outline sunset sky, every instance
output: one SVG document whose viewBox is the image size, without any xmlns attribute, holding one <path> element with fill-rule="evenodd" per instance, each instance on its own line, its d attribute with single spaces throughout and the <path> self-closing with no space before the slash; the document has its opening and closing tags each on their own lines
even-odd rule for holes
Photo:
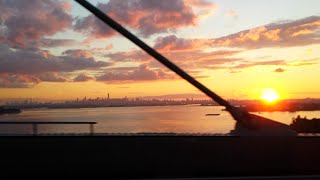
<svg viewBox="0 0 320 180">
<path fill-rule="evenodd" d="M 270 0 L 266 1 L 248 0 L 107 0 L 92 1 L 91 2 L 109 15 L 205 85 L 218 94 L 226 98 L 241 99 L 258 99 L 265 89 L 274 89 L 282 99 L 293 98 L 320 98 L 320 0 Z M 65 0 L 32 0 L 28 1 L 14 0 L 0 0 L 0 99 L 21 98 L 60 99 L 72 99 L 86 97 L 106 97 L 109 92 L 112 98 L 155 96 L 171 94 L 201 94 L 200 92 L 117 33 L 101 22 L 82 7 L 73 1 Z"/>
</svg>

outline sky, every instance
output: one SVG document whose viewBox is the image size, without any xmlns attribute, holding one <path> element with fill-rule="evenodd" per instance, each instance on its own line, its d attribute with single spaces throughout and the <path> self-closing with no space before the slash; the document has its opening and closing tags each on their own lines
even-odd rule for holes
<svg viewBox="0 0 320 180">
<path fill-rule="evenodd" d="M 270 0 L 266 1 L 244 0 L 131 0 L 124 1 L 114 0 L 91 0 L 90 2 L 113 18 L 210 89 L 226 99 L 259 99 L 265 89 L 274 89 L 282 99 L 311 98 L 320 98 L 320 85 L 318 80 L 320 67 L 320 0 Z M 0 0 L 0 99 L 30 98 L 39 99 L 65 99 L 106 97 L 109 92 L 112 98 L 155 96 L 174 94 L 202 94 L 198 90 L 149 56 L 133 44 L 103 23 L 74 1 L 64 0 L 33 0 L 29 1 L 13 0 Z"/>
</svg>

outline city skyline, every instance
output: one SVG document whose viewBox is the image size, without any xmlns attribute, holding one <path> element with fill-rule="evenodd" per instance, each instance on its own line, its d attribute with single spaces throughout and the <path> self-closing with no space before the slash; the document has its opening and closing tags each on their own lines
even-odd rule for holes
<svg viewBox="0 0 320 180">
<path fill-rule="evenodd" d="M 231 1 L 180 0 L 170 1 L 170 7 L 166 1 L 111 1 L 90 1 L 131 30 L 149 44 L 216 93 L 227 99 L 259 99 L 270 96 L 262 94 L 267 89 L 273 89 L 281 99 L 289 99 L 320 98 L 320 86 L 315 78 L 319 73 L 320 42 L 319 38 L 320 26 L 319 1 L 312 0 L 304 1 L 277 1 L 259 2 L 248 0 L 238 3 Z M 38 99 L 73 99 L 84 96 L 91 97 L 101 96 L 107 88 L 115 98 L 145 96 L 161 96 L 169 94 L 201 94 L 196 89 L 154 60 L 108 27 L 98 21 L 94 16 L 72 1 L 34 1 L 33 5 L 19 1 L 3 2 L 0 7 L 0 99 L 27 97 Z"/>
<path fill-rule="evenodd" d="M 120 99 L 135 100 L 139 99 L 148 101 L 149 100 L 169 100 L 176 101 L 197 100 L 207 100 L 212 101 L 212 99 L 205 95 L 201 94 L 194 94 L 190 93 L 186 94 L 168 94 L 156 96 L 129 96 L 125 95 L 121 97 L 112 97 L 109 92 L 104 94 L 106 95 L 94 96 L 87 96 L 85 95 L 81 97 L 62 99 L 58 99 L 38 98 L 26 97 L 8 98 L 0 99 L 0 105 L 4 103 L 11 103 L 18 102 L 16 103 L 31 102 L 61 102 L 89 100 L 118 100 Z M 312 98 L 308 97 L 306 98 L 302 98 L 282 99 L 278 99 L 273 103 L 276 103 L 282 101 L 294 101 L 309 102 L 320 102 L 320 98 Z M 259 102 L 271 103 L 266 99 L 250 99 L 226 98 L 227 101 L 245 101 Z"/>
<path fill-rule="evenodd" d="M 177 99 L 173 99 L 168 96 L 162 97 L 141 97 L 129 98 L 126 96 L 122 98 L 112 98 L 108 92 L 107 95 L 103 97 L 89 98 L 85 97 L 68 100 L 52 101 L 37 100 L 32 98 L 26 99 L 20 99 L 8 100 L 3 103 L 0 100 L 0 105 L 5 105 L 2 107 L 8 108 L 31 109 L 66 109 L 91 108 L 114 107 L 128 107 L 151 106 L 182 106 L 186 105 L 193 106 L 221 106 L 211 99 L 207 98 L 194 98 L 192 95 L 187 97 Z M 309 99 L 297 99 L 283 100 L 269 101 L 269 99 L 257 100 L 248 100 L 230 99 L 226 99 L 230 103 L 236 107 L 243 108 L 251 112 L 262 112 L 283 111 L 287 112 L 306 111 L 314 111 L 320 109 L 320 99 Z"/>
</svg>

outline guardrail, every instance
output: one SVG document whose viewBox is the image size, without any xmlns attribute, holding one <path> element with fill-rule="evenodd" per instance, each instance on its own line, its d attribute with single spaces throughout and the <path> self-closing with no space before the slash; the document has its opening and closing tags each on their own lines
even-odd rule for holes
<svg viewBox="0 0 320 180">
<path fill-rule="evenodd" d="M 93 135 L 94 133 L 94 124 L 97 124 L 97 122 L 83 122 L 77 121 L 79 122 L 71 121 L 72 122 L 58 121 L 41 122 L 31 121 L 0 121 L 0 124 L 28 124 L 32 125 L 33 133 L 34 136 L 37 136 L 38 132 L 38 125 L 41 124 L 73 124 L 87 124 L 89 125 L 90 135 Z"/>
</svg>

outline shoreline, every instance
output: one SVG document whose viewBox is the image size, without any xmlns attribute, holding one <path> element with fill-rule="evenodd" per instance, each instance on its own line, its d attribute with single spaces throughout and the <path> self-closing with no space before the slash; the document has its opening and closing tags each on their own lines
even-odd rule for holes
<svg viewBox="0 0 320 180">
<path fill-rule="evenodd" d="M 98 106 L 65 106 L 57 107 L 59 106 L 53 107 L 44 106 L 36 107 L 31 107 L 11 106 L 4 106 L 2 107 L 18 108 L 22 110 L 37 109 L 80 109 L 99 108 L 112 108 L 116 107 L 120 108 L 131 107 L 153 107 L 176 106 L 192 106 L 207 107 L 211 106 L 216 107 L 221 105 L 212 105 L 192 104 L 172 104 L 174 105 L 169 104 L 159 105 L 160 104 L 156 104 L 154 105 L 118 105 Z M 269 110 L 265 109 L 258 110 L 256 109 L 246 109 L 248 112 L 253 113 L 275 112 L 288 112 L 293 113 L 301 111 L 320 111 L 320 106 L 319 108 L 311 109 L 306 108 L 306 109 L 303 108 L 294 110 L 280 109 Z M 225 111 L 222 107 L 221 111 Z"/>
<path fill-rule="evenodd" d="M 170 105 L 172 104 L 161 105 L 157 104 L 155 105 L 117 105 L 99 106 L 80 106 L 82 107 L 76 106 L 70 106 L 52 107 L 45 106 L 37 107 L 31 107 L 13 106 L 3 106 L 6 107 L 13 107 L 18 108 L 22 110 L 31 109 L 79 109 L 96 108 L 100 108 L 117 107 L 121 108 L 126 107 L 153 107 L 174 106 L 204 106 L 200 104 L 176 104 Z M 220 106 L 218 105 L 211 105 L 214 106 Z"/>
</svg>

